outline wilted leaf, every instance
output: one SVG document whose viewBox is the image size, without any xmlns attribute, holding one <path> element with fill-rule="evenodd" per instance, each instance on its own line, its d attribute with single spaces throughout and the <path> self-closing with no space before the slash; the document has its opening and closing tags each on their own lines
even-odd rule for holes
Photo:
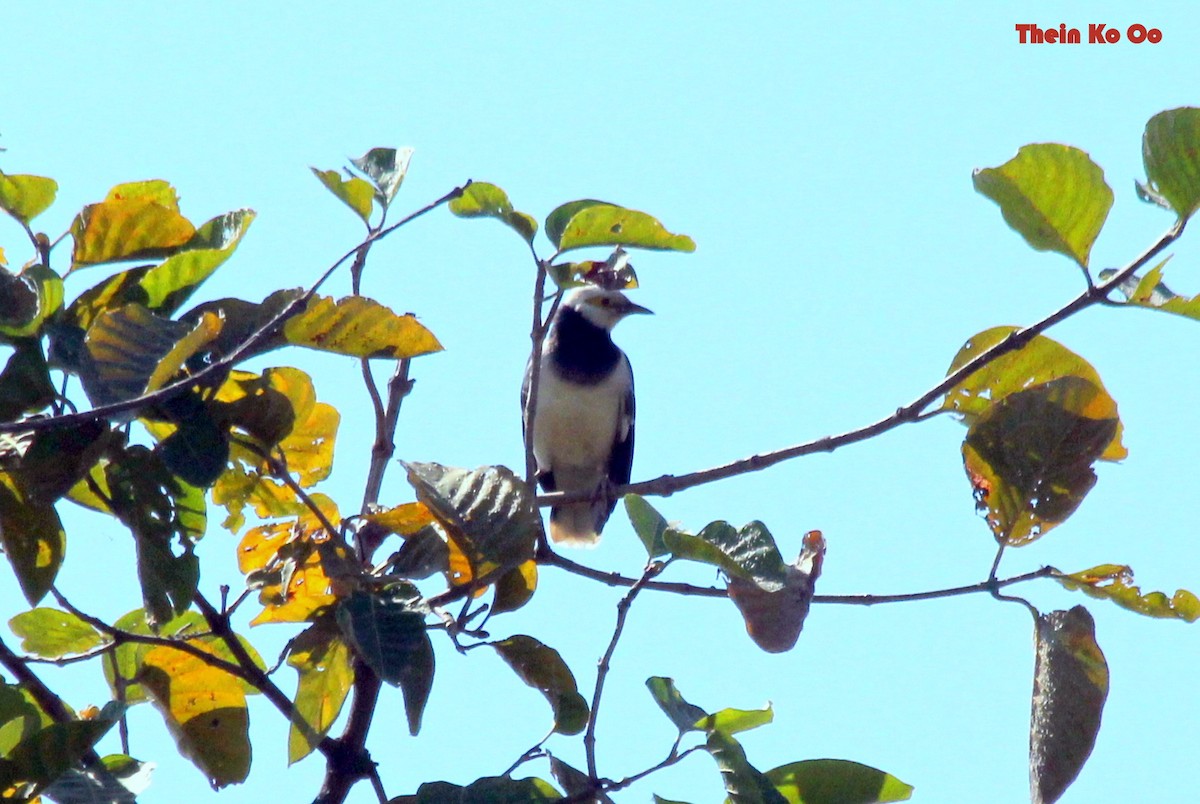
<svg viewBox="0 0 1200 804">
<path fill-rule="evenodd" d="M 624 246 L 656 250 L 695 251 L 695 243 L 689 236 L 669 232 L 657 219 L 645 213 L 610 204 L 589 204 L 579 209 L 568 220 L 557 243 L 559 253 L 578 248 L 592 246 Z"/>
<path fill-rule="evenodd" d="M 312 172 L 332 193 L 355 212 L 362 219 L 364 223 L 368 223 L 373 207 L 374 190 L 370 183 L 361 178 L 352 176 L 344 178 L 335 170 L 319 170 L 313 166 Z"/>
<path fill-rule="evenodd" d="M 294 703 L 297 716 L 302 719 L 302 723 L 293 722 L 289 733 L 288 752 L 289 764 L 296 762 L 312 752 L 321 738 L 325 736 L 337 718 L 354 680 L 350 650 L 336 629 L 332 629 L 322 622 L 311 626 L 294 638 L 290 643 L 287 662 L 299 675 Z"/>
<path fill-rule="evenodd" d="M 151 258 L 165 256 L 187 243 L 196 233 L 192 224 L 180 214 L 176 192 L 166 181 L 154 180 L 116 185 L 103 202 L 86 206 L 73 223 L 70 231 L 74 240 L 72 270 L 94 264 L 139 258 Z"/>
<path fill-rule="evenodd" d="M 1104 393 L 1094 400 L 1088 414 L 1107 419 L 1118 418 L 1116 402 L 1105 390 L 1098 373 L 1086 360 L 1050 338 L 1038 335 L 1018 350 L 1007 353 L 974 372 L 947 392 L 942 408 L 960 414 L 968 427 L 995 403 L 1012 393 L 1062 377 L 1078 377 L 1088 381 Z M 1017 327 L 1003 326 L 983 331 L 970 339 L 955 356 L 947 372 L 952 374 L 975 357 L 1008 337 Z M 1102 460 L 1117 461 L 1127 456 L 1127 451 L 1121 442 L 1123 427 L 1118 419 L 1117 430 L 1101 456 Z"/>
<path fill-rule="evenodd" d="M 974 189 L 998 203 L 1007 223 L 1035 249 L 1056 251 L 1070 257 L 1083 267 L 1087 266 L 1091 248 L 1103 225 L 1113 201 L 1113 193 L 1104 180 L 1103 172 L 1086 153 L 1074 147 L 1051 143 L 1022 146 L 1015 157 L 997 168 L 977 169 L 973 175 Z"/>
<path fill-rule="evenodd" d="M 1035 633 L 1037 654 L 1033 691 L 1030 739 L 1030 761 L 1031 793 L 1034 804 L 1053 804 L 1076 778 L 1093 749 L 1109 687 L 1109 673 L 1105 658 L 1095 639 L 1094 620 L 1085 608 L 1077 606 L 1068 611 L 1057 611 L 1037 616 Z"/>
<path fill-rule="evenodd" d="M 415 149 L 409 148 L 401 148 L 375 147 L 361 157 L 350 159 L 353 165 L 374 182 L 381 205 L 387 207 L 395 197 L 407 173 Z"/>
<path fill-rule="evenodd" d="M 26 224 L 50 206 L 55 199 L 58 187 L 57 182 L 50 178 L 31 175 L 9 175 L 0 171 L 0 207 L 19 221 Z"/>
<path fill-rule="evenodd" d="M 442 347 L 434 335 L 410 314 L 398 315 L 377 302 L 363 296 L 349 296 L 335 302 L 332 298 L 318 296 L 311 299 L 304 311 L 291 317 L 284 326 L 284 337 L 293 345 L 358 357 L 404 359 L 441 351 Z"/>
<path fill-rule="evenodd" d="M 1186 107 L 1160 112 L 1148 121 L 1143 137 L 1143 158 L 1151 191 L 1168 202 L 1181 219 L 1188 219 L 1200 205 L 1200 109 Z"/>
<path fill-rule="evenodd" d="M 15 635 L 22 639 L 22 649 L 28 654 L 43 658 L 56 659 L 75 654 L 81 654 L 104 643 L 105 639 L 95 628 L 72 613 L 50 608 L 35 608 L 15 616 L 9 620 L 9 626 Z"/>
<path fill-rule="evenodd" d="M 489 643 L 526 684 L 542 692 L 554 711 L 555 731 L 565 735 L 579 734 L 586 726 L 589 710 L 587 703 L 579 693 L 574 676 L 557 651 L 529 636 L 517 635 L 507 639 Z"/>
<path fill-rule="evenodd" d="M 814 592 L 814 584 L 821 571 L 825 549 L 825 543 L 819 531 L 812 531 L 805 537 L 803 550 L 795 565 L 785 565 L 782 588 L 766 588 L 754 581 L 731 575 L 728 581 L 729 597 L 743 616 L 748 634 L 761 649 L 775 654 L 789 650 L 795 645 L 807 615 Z"/>
<path fill-rule="evenodd" d="M 402 689 L 410 734 L 417 735 L 421 719 L 432 685 L 435 669 L 433 648 L 425 628 L 424 612 L 418 604 L 419 594 L 414 587 L 403 585 L 390 592 L 386 590 L 376 593 L 357 592 L 340 601 L 337 608 L 337 622 L 359 656 L 384 680 Z"/>
<path fill-rule="evenodd" d="M 1067 575 L 1054 576 L 1066 589 L 1082 591 L 1093 598 L 1110 600 L 1122 607 L 1143 615 L 1160 618 L 1177 618 L 1190 623 L 1200 619 L 1200 598 L 1191 592 L 1181 589 L 1169 598 L 1162 592 L 1142 593 L 1138 586 L 1134 585 L 1134 575 L 1130 566 L 1106 564 Z"/>
<path fill-rule="evenodd" d="M 451 212 L 460 217 L 491 217 L 500 220 L 521 235 L 527 242 L 531 242 L 537 231 L 537 221 L 528 214 L 515 210 L 505 192 L 497 186 L 486 182 L 472 182 L 459 197 L 452 200 L 449 206 Z"/>
<path fill-rule="evenodd" d="M 469 577 L 461 578 L 458 582 L 487 577 L 499 571 L 519 566 L 533 557 L 535 544 L 542 526 L 530 489 L 508 469 L 502 466 L 484 467 L 471 471 L 432 463 L 403 463 L 419 500 L 427 506 L 469 565 Z"/>
<path fill-rule="evenodd" d="M 1097 481 L 1092 465 L 1112 439 L 1118 420 L 1101 416 L 1111 407 L 1106 393 L 1085 379 L 1067 376 L 1004 397 L 973 423 L 962 448 L 965 469 L 973 488 L 979 511 L 986 511 L 987 522 L 997 540 L 1017 547 L 1037 538 L 1069 517 Z"/>
<path fill-rule="evenodd" d="M 1128 304 L 1180 315 L 1196 320 L 1200 320 L 1200 294 L 1189 298 L 1177 295 L 1162 282 L 1163 270 L 1169 258 L 1160 262 L 1143 277 L 1132 276 L 1117 287 L 1125 295 Z M 1106 273 L 1110 275 L 1115 272 L 1100 272 L 1103 280 Z"/>
<path fill-rule="evenodd" d="M 786 566 L 772 536 L 764 524 L 756 521 L 737 529 L 723 521 L 716 521 L 705 526 L 697 536 L 674 528 L 667 528 L 663 537 L 665 545 L 676 557 L 708 563 L 721 568 L 732 578 L 740 578 L 770 592 L 778 591 L 784 587 L 787 574 Z"/>
<path fill-rule="evenodd" d="M 139 680 L 161 712 L 181 754 L 190 759 L 205 776 L 214 790 L 246 780 L 251 765 L 251 748 L 248 732 L 248 714 L 245 693 L 239 681 L 196 657 L 168 647 L 155 647 L 145 654 Z"/>
<path fill-rule="evenodd" d="M 847 760 L 821 759 L 790 763 L 768 771 L 764 774 L 789 804 L 871 804 L 909 800 L 914 788 L 891 775 L 871 767 Z"/>
</svg>

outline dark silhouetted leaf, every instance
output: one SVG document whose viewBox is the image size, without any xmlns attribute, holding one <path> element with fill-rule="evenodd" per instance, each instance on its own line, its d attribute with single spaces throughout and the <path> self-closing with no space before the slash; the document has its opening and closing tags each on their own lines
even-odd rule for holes
<svg viewBox="0 0 1200 804">
<path fill-rule="evenodd" d="M 708 712 L 686 701 L 676 687 L 673 679 L 664 677 L 649 677 L 645 684 L 658 705 L 682 733 L 700 729 L 699 722 L 708 717 Z"/>
<path fill-rule="evenodd" d="M 30 342 L 24 342 L 13 351 L 0 375 L 0 421 L 14 421 L 24 414 L 43 410 L 52 403 L 56 395 L 56 390 L 50 381 L 48 365 L 39 346 Z"/>
<path fill-rule="evenodd" d="M 1068 590 L 1079 590 L 1094 598 L 1110 600 L 1122 607 L 1144 615 L 1159 618 L 1176 618 L 1190 623 L 1200 619 L 1200 598 L 1186 590 L 1178 590 L 1169 598 L 1162 592 L 1142 593 L 1134 583 L 1134 574 L 1130 566 L 1105 564 L 1072 574 L 1054 576 Z"/>
<path fill-rule="evenodd" d="M 585 795 L 592 790 L 592 783 L 587 775 L 552 755 L 550 758 L 551 774 L 569 796 Z M 586 801 L 590 804 L 613 804 L 612 799 L 603 793 L 593 793 Z"/>
<path fill-rule="evenodd" d="M 386 591 L 375 593 L 356 592 L 338 603 L 336 620 L 355 651 L 382 679 L 402 689 L 410 734 L 416 735 L 419 731 L 422 714 L 431 689 L 435 669 L 433 649 L 425 628 L 424 614 L 410 594 L 414 589 L 403 586 L 398 592 L 390 593 Z"/>
<path fill-rule="evenodd" d="M 787 800 L 775 787 L 767 777 L 749 762 L 741 745 L 729 734 L 718 731 L 710 731 L 707 740 L 707 749 L 717 763 L 730 804 L 787 804 Z"/>
<path fill-rule="evenodd" d="M 1200 109 L 1185 107 L 1158 113 L 1147 122 L 1143 137 L 1143 158 L 1150 190 L 1157 196 L 1164 199 L 1181 219 L 1188 219 L 1200 205 Z"/>
<path fill-rule="evenodd" d="M 567 735 L 579 734 L 586 726 L 589 710 L 587 703 L 578 691 L 575 678 L 557 651 L 529 636 L 517 635 L 504 640 L 489 643 L 513 669 L 526 684 L 542 692 L 554 711 L 555 731 Z"/>
<path fill-rule="evenodd" d="M 877 769 L 851 761 L 830 759 L 820 759 L 790 763 L 768 771 L 764 774 L 789 804 L 871 804 L 909 800 L 914 788 L 891 775 Z"/>
<path fill-rule="evenodd" d="M 21 338 L 38 334 L 42 327 L 43 322 L 62 307 L 64 294 L 63 282 L 55 272 L 48 268 L 34 264 L 15 276 L 0 267 L 0 336 L 11 338 Z"/>
<path fill-rule="evenodd" d="M 1113 194 L 1104 179 L 1103 172 L 1086 153 L 1074 147 L 1051 143 L 1022 146 L 1015 157 L 997 168 L 976 169 L 973 176 L 975 189 L 998 204 L 1007 223 L 1035 249 L 1056 251 L 1069 257 L 1083 267 L 1087 266 L 1091 248 L 1103 225 L 1113 201 Z"/>
<path fill-rule="evenodd" d="M 515 779 L 506 776 L 481 778 L 465 787 L 446 782 L 422 783 L 414 798 L 414 804 L 509 804 L 534 804 L 562 799 L 562 795 L 547 782 L 537 778 Z"/>
<path fill-rule="evenodd" d="M 538 573 L 536 560 L 530 559 L 504 573 L 495 584 L 495 593 L 491 613 L 496 614 L 514 611 L 522 607 L 532 598 L 537 586 Z"/>
<path fill-rule="evenodd" d="M 1050 338 L 1038 335 L 1020 349 L 997 358 L 948 391 L 943 403 L 943 409 L 961 414 L 969 427 L 995 403 L 1012 393 L 1062 377 L 1080 377 L 1100 389 L 1104 394 L 1092 401 L 1099 418 L 1117 418 L 1117 404 L 1106 391 L 1097 372 L 1086 360 Z M 1001 342 L 1018 328 L 1003 325 L 984 331 L 971 338 L 957 353 L 946 374 L 951 374 L 989 348 Z M 1118 420 L 1116 433 L 1101 455 L 1102 460 L 1117 461 L 1127 456 L 1127 451 L 1120 441 L 1123 427 Z"/>
<path fill-rule="evenodd" d="M 0 473 L 0 544 L 13 568 L 26 599 L 32 605 L 36 605 L 49 590 L 61 566 L 65 550 L 65 534 L 57 513 L 51 503 L 40 503 L 29 499 L 11 475 Z"/>
<path fill-rule="evenodd" d="M 1109 673 L 1105 658 L 1095 639 L 1094 620 L 1084 607 L 1077 606 L 1067 611 L 1057 611 L 1037 616 L 1035 635 L 1037 656 L 1033 689 L 1030 747 L 1031 794 L 1034 804 L 1053 804 L 1076 778 L 1093 749 L 1109 687 Z"/>
<path fill-rule="evenodd" d="M 1110 400 L 1102 389 L 1079 377 L 1062 377 L 1004 397 L 974 422 L 962 447 L 965 470 L 974 490 L 978 509 L 983 512 L 996 539 L 1015 547 L 1034 540 L 1069 517 L 1097 481 L 1092 465 L 1111 441 L 1117 425 L 1116 418 L 1100 418 L 1110 407 Z"/>
</svg>

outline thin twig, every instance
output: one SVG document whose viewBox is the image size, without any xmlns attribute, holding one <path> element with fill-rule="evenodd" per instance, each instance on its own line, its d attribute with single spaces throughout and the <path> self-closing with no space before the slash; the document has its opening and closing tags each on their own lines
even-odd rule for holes
<svg viewBox="0 0 1200 804">
<path fill-rule="evenodd" d="M 616 622 L 613 633 L 608 646 L 598 665 L 597 676 L 583 742 L 585 749 L 589 779 L 594 783 L 599 782 L 595 751 L 595 730 L 605 681 L 611 665 L 611 660 L 623 631 L 628 613 L 634 599 L 643 588 L 670 563 L 651 560 L 646 567 L 641 577 L 632 586 L 627 594 L 618 602 Z"/>
<path fill-rule="evenodd" d="M 899 408 L 892 414 L 863 427 L 738 460 L 727 464 L 682 475 L 663 475 L 654 479 L 620 486 L 612 490 L 616 496 L 632 493 L 648 496 L 669 496 L 675 492 L 769 467 L 784 461 L 814 453 L 831 452 L 840 447 L 869 439 L 902 425 L 920 420 L 928 406 L 983 367 L 1004 355 L 1020 349 L 1037 335 L 1089 306 L 1103 303 L 1110 292 L 1177 239 L 1184 229 L 1184 221 L 1179 221 L 1138 257 L 1099 285 L 1090 286 L 1071 301 L 1034 324 L 1010 333 L 1005 339 L 980 353 L 908 404 Z M 537 505 L 544 506 L 584 501 L 589 498 L 590 491 L 548 492 L 537 497 Z"/>
</svg>

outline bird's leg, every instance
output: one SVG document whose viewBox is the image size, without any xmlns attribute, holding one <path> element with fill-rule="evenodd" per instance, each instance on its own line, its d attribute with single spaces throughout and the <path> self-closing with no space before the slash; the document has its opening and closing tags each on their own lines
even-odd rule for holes
<svg viewBox="0 0 1200 804">
<path fill-rule="evenodd" d="M 614 506 L 619 496 L 616 492 L 618 484 L 614 483 L 611 478 L 607 476 L 603 476 L 592 493 L 591 503 L 603 503 L 608 507 Z"/>
</svg>

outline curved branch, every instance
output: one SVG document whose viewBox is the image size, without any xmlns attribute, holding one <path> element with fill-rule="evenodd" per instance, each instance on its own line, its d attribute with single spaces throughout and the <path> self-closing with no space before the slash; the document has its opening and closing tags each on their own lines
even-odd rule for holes
<svg viewBox="0 0 1200 804">
<path fill-rule="evenodd" d="M 813 453 L 830 452 L 840 447 L 866 440 L 905 424 L 920 421 L 929 405 L 980 369 L 1000 357 L 1023 347 L 1037 335 L 1087 307 L 1105 302 L 1109 293 L 1177 239 L 1183 232 L 1185 221 L 1180 220 L 1143 253 L 1104 282 L 1090 286 L 1074 299 L 1037 322 L 1011 333 L 1003 340 L 982 352 L 916 398 L 889 415 L 863 427 L 772 451 L 754 455 L 722 465 L 681 475 L 667 475 L 614 488 L 615 496 L 633 493 L 649 496 L 667 496 L 682 490 L 770 467 L 781 462 Z M 539 507 L 588 500 L 591 492 L 557 492 L 539 495 L 537 501 Z"/>
</svg>

